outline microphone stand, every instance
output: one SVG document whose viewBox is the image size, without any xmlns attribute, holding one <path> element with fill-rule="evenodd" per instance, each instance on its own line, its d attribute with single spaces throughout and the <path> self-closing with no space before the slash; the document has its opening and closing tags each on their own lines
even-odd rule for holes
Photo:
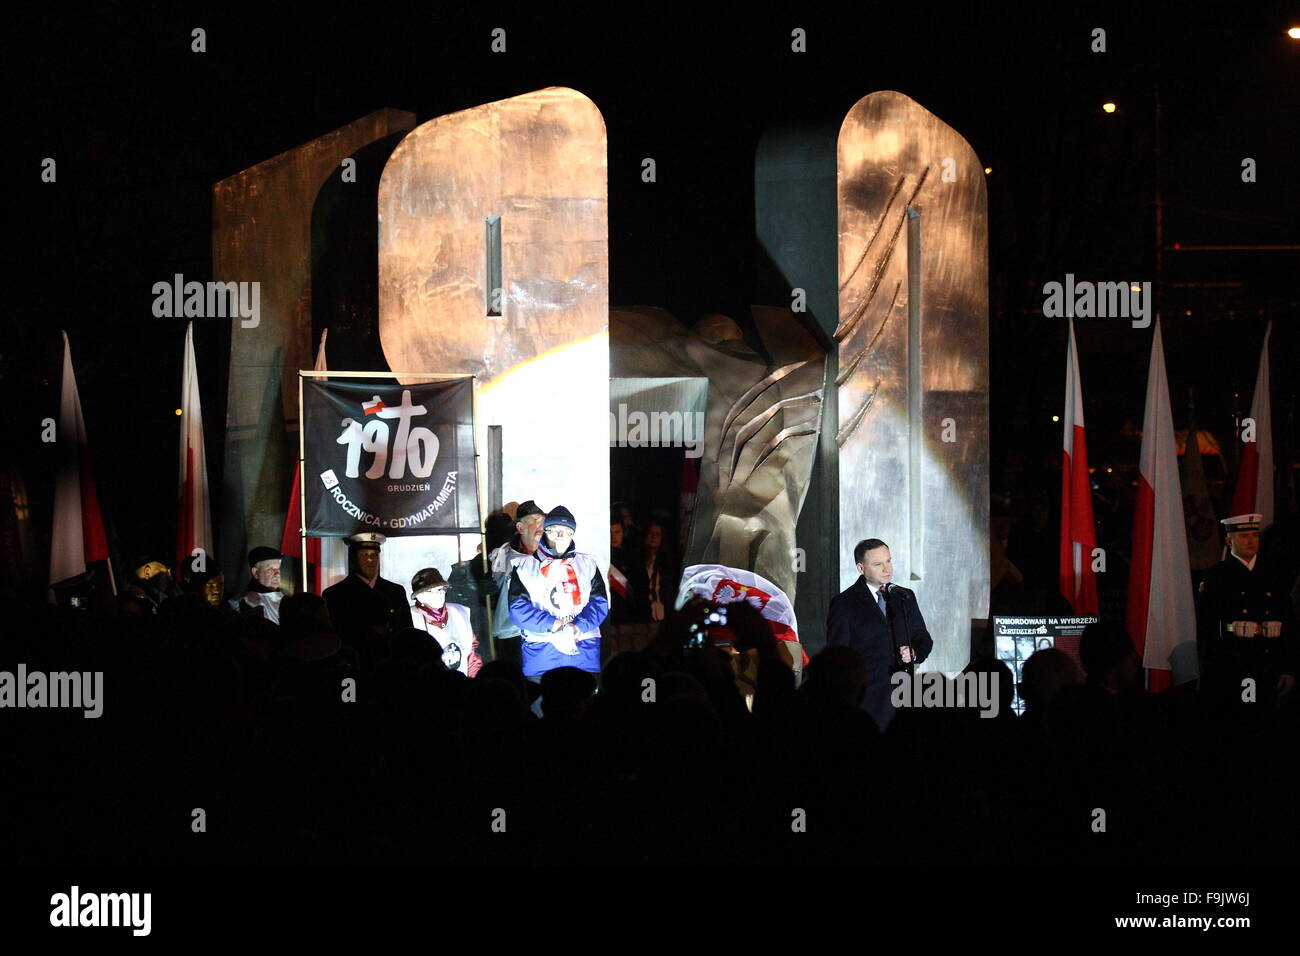
<svg viewBox="0 0 1300 956">
<path fill-rule="evenodd" d="M 910 646 L 907 642 L 910 641 L 910 631 L 905 599 L 900 598 L 897 603 L 902 609 L 903 623 L 905 640 L 904 645 L 899 644 L 894 632 L 895 616 L 889 616 L 889 624 L 896 651 L 902 646 Z M 912 649 L 912 660 L 905 663 L 901 661 L 901 653 L 898 657 L 910 679 L 914 677 L 915 669 L 915 649 Z M 885 595 L 887 607 L 895 606 L 895 600 L 891 595 L 890 590 L 894 585 L 888 584 L 882 587 L 881 592 Z"/>
</svg>

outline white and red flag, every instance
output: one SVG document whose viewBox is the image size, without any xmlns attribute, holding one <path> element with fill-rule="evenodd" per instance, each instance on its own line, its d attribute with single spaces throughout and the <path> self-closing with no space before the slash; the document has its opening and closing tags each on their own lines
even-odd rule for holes
<svg viewBox="0 0 1300 956">
<path fill-rule="evenodd" d="M 319 594 L 325 588 L 343 579 L 348 574 L 347 551 L 342 539 L 334 537 L 319 538 L 307 537 L 306 542 L 306 559 L 312 570 L 312 591 Z M 280 549 L 284 555 L 302 558 L 301 514 L 301 465 L 295 449 L 295 464 L 293 481 Z M 314 371 L 327 371 L 326 344 L 328 333 L 328 328 L 322 334 L 314 366 Z M 375 411 L 381 410 L 383 406 L 381 401 Z"/>
<path fill-rule="evenodd" d="M 683 571 L 675 606 L 679 611 L 693 595 L 717 604 L 727 604 L 744 600 L 757 609 L 778 639 L 799 644 L 796 618 L 792 603 L 784 592 L 770 581 L 751 571 L 713 564 L 687 566 Z M 806 651 L 803 655 L 803 665 L 808 663 Z"/>
<path fill-rule="evenodd" d="M 49 577 L 51 585 L 86 572 L 88 563 L 108 560 L 109 554 L 103 520 L 91 467 L 87 437 L 71 356 L 69 339 L 65 331 L 59 416 L 55 438 L 58 451 L 58 467 L 55 484 Z"/>
<path fill-rule="evenodd" d="M 1270 382 L 1268 349 L 1271 333 L 1271 320 L 1267 325 L 1261 352 L 1250 416 L 1253 421 L 1253 441 L 1243 441 L 1239 470 L 1232 505 L 1227 514 L 1234 515 L 1259 513 L 1262 517 L 1260 527 L 1261 532 L 1272 524 L 1274 517 L 1273 456 L 1270 401 Z M 1239 431 L 1237 439 L 1243 438 Z"/>
<path fill-rule="evenodd" d="M 1093 565 L 1093 553 L 1096 543 L 1079 369 L 1072 317 L 1069 322 L 1064 413 L 1059 578 L 1061 592 L 1077 615 L 1095 615 L 1099 613 L 1097 583 Z"/>
<path fill-rule="evenodd" d="M 626 577 L 614 564 L 609 565 L 609 580 L 612 588 L 622 599 L 627 600 L 629 597 L 629 583 Z"/>
<path fill-rule="evenodd" d="M 179 511 L 177 529 L 177 574 L 196 549 L 202 549 L 205 561 L 214 557 L 211 523 L 210 498 L 198 377 L 193 340 L 193 322 L 188 324 L 184 347 L 179 462 Z"/>
<path fill-rule="evenodd" d="M 1171 682 L 1171 656 L 1176 646 L 1196 639 L 1195 609 L 1176 446 L 1163 351 L 1160 320 L 1155 321 L 1143 426 L 1140 463 L 1133 523 L 1131 562 L 1125 625 L 1149 673 L 1151 691 L 1167 690 Z"/>
</svg>

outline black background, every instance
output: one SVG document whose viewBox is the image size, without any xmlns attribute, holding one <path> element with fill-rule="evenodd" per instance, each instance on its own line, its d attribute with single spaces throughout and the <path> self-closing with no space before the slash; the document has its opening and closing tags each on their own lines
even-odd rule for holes
<svg viewBox="0 0 1300 956">
<path fill-rule="evenodd" d="M 327 2 L 296 10 L 179 3 L 27 6 L 9 19 L 4 52 L 7 311 L 0 356 L 5 458 L 24 471 L 40 534 L 48 529 L 50 447 L 39 443 L 40 419 L 56 413 L 61 327 L 69 331 L 103 502 L 122 548 L 170 542 L 175 519 L 176 447 L 184 320 L 153 318 L 151 286 L 177 272 L 202 281 L 211 275 L 211 189 L 215 182 L 384 106 L 415 111 L 421 120 L 551 85 L 571 86 L 591 96 L 606 117 L 609 148 L 611 305 L 658 305 L 689 320 L 720 311 L 745 324 L 756 281 L 752 173 L 755 147 L 765 127 L 796 118 L 836 120 L 871 90 L 900 89 L 961 132 L 992 172 L 989 176 L 993 490 L 1021 509 L 1056 498 L 1064 327 L 1041 317 L 1042 284 L 1070 273 L 1099 280 L 1153 278 L 1156 90 L 1163 105 L 1162 179 L 1168 244 L 1295 244 L 1299 240 L 1300 44 L 1284 34 L 1297 20 L 1293 6 L 1267 3 L 1203 3 L 788 6 L 591 9 L 559 4 L 383 7 Z M 1176 424 L 1185 425 L 1187 390 L 1195 384 L 1202 425 L 1226 438 L 1234 412 L 1248 409 L 1264 320 L 1274 318 L 1275 416 L 1280 462 L 1288 455 L 1299 258 L 1294 251 L 1170 252 L 1166 259 L 1166 345 Z M 1142 411 L 1150 333 L 1085 320 L 1078 330 L 1092 464 L 1122 469 L 1136 460 Z M 220 482 L 229 324 L 215 319 L 195 327 L 213 487 Z M 58 159 L 58 184 L 40 183 L 41 159 Z M 507 29 L 507 53 L 490 52 L 491 29 Z M 207 53 L 191 53 L 190 30 L 207 30 Z M 641 159 L 656 158 L 658 182 L 641 182 Z M 807 53 L 790 52 L 790 31 L 807 30 Z M 1241 160 L 1258 162 L 1258 183 L 1241 182 Z M 1107 30 L 1107 53 L 1089 51 L 1095 27 Z M 1112 116 L 1098 108 L 1108 98 L 1120 105 Z"/>
</svg>

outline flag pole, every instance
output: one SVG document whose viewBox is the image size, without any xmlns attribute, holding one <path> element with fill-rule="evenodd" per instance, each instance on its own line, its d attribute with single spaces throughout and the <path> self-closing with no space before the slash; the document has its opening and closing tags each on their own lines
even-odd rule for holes
<svg viewBox="0 0 1300 956">
<path fill-rule="evenodd" d="M 490 575 L 490 569 L 483 504 L 482 474 L 479 465 L 479 453 L 477 440 L 479 423 L 478 419 L 477 400 L 476 375 L 470 373 L 472 419 L 473 423 L 472 432 L 475 466 L 476 503 L 478 512 L 481 542 L 481 558 L 485 576 Z M 494 627 L 494 618 L 491 593 L 486 598 L 488 642 L 493 660 L 498 659 Z"/>
<path fill-rule="evenodd" d="M 303 371 L 298 372 L 298 407 L 299 447 L 298 470 L 299 475 L 300 547 L 300 569 L 302 581 L 300 593 L 307 593 L 309 587 L 308 582 L 309 578 L 307 564 L 305 501 L 306 476 L 304 468 L 305 458 L 305 430 L 303 388 Z"/>
</svg>

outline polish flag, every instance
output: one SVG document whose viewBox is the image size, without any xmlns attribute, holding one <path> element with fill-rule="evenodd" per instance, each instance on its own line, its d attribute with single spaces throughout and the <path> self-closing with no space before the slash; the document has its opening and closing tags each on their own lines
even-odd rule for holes
<svg viewBox="0 0 1300 956">
<path fill-rule="evenodd" d="M 363 411 L 365 415 L 377 414 L 382 411 L 387 407 L 379 396 L 374 396 L 372 401 L 363 401 L 362 404 Z"/>
<path fill-rule="evenodd" d="M 205 560 L 214 557 L 209 488 L 198 377 L 193 340 L 193 322 L 187 328 L 184 350 L 182 386 L 182 409 L 179 454 L 179 513 L 177 531 L 177 574 L 196 549 L 203 549 Z"/>
<path fill-rule="evenodd" d="M 1096 575 L 1092 568 L 1093 554 L 1096 544 L 1079 369 L 1072 317 L 1069 324 L 1064 412 L 1059 579 L 1061 592 L 1077 615 L 1098 615 L 1099 609 Z"/>
<path fill-rule="evenodd" d="M 51 585 L 85 572 L 89 562 L 106 561 L 109 556 L 105 530 L 90 462 L 87 436 L 71 356 L 69 338 L 63 332 L 64 349 L 59 416 L 55 438 L 58 451 L 58 467 L 55 484 L 49 579 Z"/>
<path fill-rule="evenodd" d="M 628 581 L 625 575 L 615 566 L 612 563 L 609 567 L 609 578 L 612 588 L 622 599 L 627 600 L 629 595 L 629 590 Z"/>
<path fill-rule="evenodd" d="M 714 564 L 701 564 L 687 567 L 682 572 L 675 606 L 678 611 L 695 595 L 717 604 L 728 604 L 741 601 L 751 604 L 767 622 L 773 633 L 780 640 L 799 644 L 798 627 L 792 603 L 783 591 L 767 579 L 751 571 Z M 805 667 L 809 660 L 801 644 L 802 663 Z"/>
<path fill-rule="evenodd" d="M 1170 657 L 1178 645 L 1196 641 L 1196 631 L 1192 584 L 1175 439 L 1163 351 L 1160 321 L 1156 320 L 1150 362 L 1132 540 L 1132 554 L 1125 625 L 1149 673 L 1149 690 L 1166 690 L 1172 682 Z"/>
<path fill-rule="evenodd" d="M 309 536 L 306 540 L 307 561 L 312 569 L 312 591 L 319 594 L 327 587 L 348 576 L 346 548 L 341 539 L 334 537 L 318 538 Z M 301 481 L 300 462 L 296 460 L 291 494 L 280 546 L 281 552 L 288 556 L 301 558 Z M 326 344 L 328 333 L 328 328 L 322 334 L 314 367 L 314 371 L 327 371 Z"/>
<path fill-rule="evenodd" d="M 1254 422 L 1254 441 L 1244 442 L 1232 506 L 1228 513 L 1232 516 L 1255 513 L 1262 515 L 1260 531 L 1272 524 L 1274 516 L 1273 460 L 1270 400 L 1270 381 L 1268 352 L 1271 330 L 1271 320 L 1267 326 L 1261 353 L 1250 416 Z M 1242 439 L 1239 431 L 1237 439 Z"/>
</svg>

